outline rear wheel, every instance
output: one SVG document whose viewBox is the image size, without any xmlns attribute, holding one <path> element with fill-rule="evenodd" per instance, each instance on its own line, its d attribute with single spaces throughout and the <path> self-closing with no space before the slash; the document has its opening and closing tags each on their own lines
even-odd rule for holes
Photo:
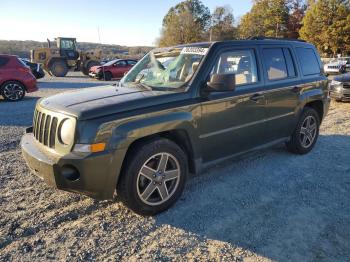
<svg viewBox="0 0 350 262">
<path fill-rule="evenodd" d="M 68 68 L 67 64 L 63 61 L 61 60 L 57 60 L 52 62 L 49 69 L 51 74 L 57 77 L 62 77 L 66 76 L 68 72 Z"/>
<path fill-rule="evenodd" d="M 129 208 L 135 212 L 142 215 L 153 215 L 161 212 L 167 209 L 178 200 L 183 190 L 187 176 L 188 168 L 186 155 L 178 145 L 167 139 L 156 139 L 137 147 L 132 153 L 131 158 L 127 160 L 126 165 L 123 169 L 122 175 L 117 187 L 117 192 L 124 204 Z"/>
<path fill-rule="evenodd" d="M 1 94 L 6 101 L 10 101 L 12 102 L 19 101 L 23 99 L 25 95 L 25 89 L 24 85 L 16 81 L 10 81 L 3 84 L 3 86 L 1 88 Z"/>
<path fill-rule="evenodd" d="M 319 135 L 320 118 L 316 110 L 310 107 L 305 107 L 302 113 L 297 126 L 289 142 L 286 143 L 288 150 L 293 153 L 300 154 L 305 154 L 311 151 L 316 143 Z"/>
</svg>

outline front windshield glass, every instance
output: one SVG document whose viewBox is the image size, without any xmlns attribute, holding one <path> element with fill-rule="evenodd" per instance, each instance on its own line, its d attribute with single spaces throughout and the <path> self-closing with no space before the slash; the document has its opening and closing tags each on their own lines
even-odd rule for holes
<svg viewBox="0 0 350 262">
<path fill-rule="evenodd" d="M 119 60 L 112 60 L 110 61 L 105 63 L 104 66 L 110 66 L 117 62 Z"/>
<path fill-rule="evenodd" d="M 162 89 L 174 89 L 184 87 L 191 79 L 198 68 L 200 63 L 207 52 L 209 48 L 195 47 L 182 47 L 178 48 L 159 49 L 152 51 L 145 56 L 141 61 L 137 63 L 121 81 L 121 84 L 126 86 L 139 84 L 145 86 L 161 90 Z"/>
</svg>

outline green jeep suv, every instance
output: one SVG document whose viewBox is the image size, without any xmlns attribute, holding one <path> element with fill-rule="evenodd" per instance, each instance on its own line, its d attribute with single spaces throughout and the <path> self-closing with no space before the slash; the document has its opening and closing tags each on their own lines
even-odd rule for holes
<svg viewBox="0 0 350 262">
<path fill-rule="evenodd" d="M 180 197 L 189 173 L 197 173 L 218 161 L 279 143 L 285 143 L 288 150 L 298 154 L 306 154 L 315 146 L 319 132 L 319 127 L 329 108 L 328 80 L 324 75 L 319 56 L 313 45 L 297 40 L 256 39 L 249 40 L 191 44 L 153 50 L 137 63 L 122 79 L 119 84 L 64 93 L 39 100 L 35 108 L 33 125 L 22 138 L 21 144 L 23 155 L 30 169 L 48 184 L 63 190 L 79 193 L 98 199 L 112 199 L 115 192 L 127 207 L 142 215 L 152 215 L 166 210 Z"/>
</svg>

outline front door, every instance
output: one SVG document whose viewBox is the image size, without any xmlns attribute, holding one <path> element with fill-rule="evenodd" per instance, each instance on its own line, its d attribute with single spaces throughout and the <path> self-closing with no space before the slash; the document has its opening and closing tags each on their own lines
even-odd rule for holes
<svg viewBox="0 0 350 262">
<path fill-rule="evenodd" d="M 200 141 L 202 149 L 203 162 L 207 162 L 227 157 L 239 153 L 247 151 L 266 142 L 266 128 L 265 124 L 266 112 L 266 100 L 263 91 L 264 86 L 263 81 L 258 69 L 257 56 L 256 49 L 238 49 L 226 50 L 219 54 L 213 67 L 210 74 L 230 74 L 234 73 L 236 76 L 236 90 L 222 93 L 217 92 L 213 92 L 208 95 L 201 104 L 202 110 L 202 117 L 198 124 L 200 132 Z"/>
<path fill-rule="evenodd" d="M 122 60 L 121 61 L 117 61 L 113 66 L 112 72 L 113 76 L 113 78 L 122 78 L 124 76 L 125 70 L 127 66 L 127 65 L 126 61 Z"/>
</svg>

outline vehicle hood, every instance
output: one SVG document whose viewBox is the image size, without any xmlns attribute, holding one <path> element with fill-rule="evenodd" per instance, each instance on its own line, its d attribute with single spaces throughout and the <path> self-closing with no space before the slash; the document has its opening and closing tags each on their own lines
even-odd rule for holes
<svg viewBox="0 0 350 262">
<path fill-rule="evenodd" d="M 98 71 L 101 67 L 102 66 L 93 66 L 90 68 L 90 72 L 94 72 L 94 73 Z"/>
<path fill-rule="evenodd" d="M 39 101 L 41 107 L 54 111 L 70 115 L 82 120 L 90 119 L 127 111 L 153 106 L 158 104 L 167 103 L 159 97 L 169 94 L 173 94 L 173 91 L 156 91 L 140 88 L 119 87 L 110 85 L 111 86 L 103 86 L 74 91 L 69 91 L 45 98 Z"/>
<path fill-rule="evenodd" d="M 342 75 L 336 76 L 333 78 L 335 81 L 344 82 L 350 82 L 350 74 L 344 74 Z"/>
</svg>

